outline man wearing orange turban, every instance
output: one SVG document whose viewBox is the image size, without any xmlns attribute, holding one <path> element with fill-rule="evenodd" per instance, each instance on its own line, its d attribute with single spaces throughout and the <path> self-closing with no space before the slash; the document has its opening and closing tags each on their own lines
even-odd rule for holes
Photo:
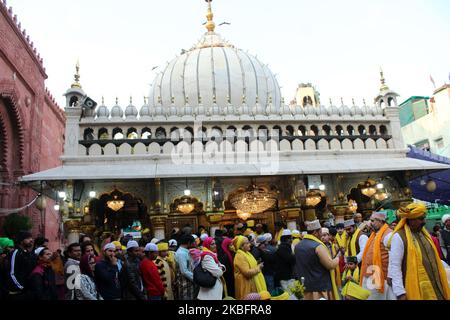
<svg viewBox="0 0 450 320">
<path fill-rule="evenodd" d="M 388 278 L 392 283 L 392 287 L 395 294 L 399 300 L 450 300 L 450 289 L 447 279 L 445 270 L 441 261 L 437 250 L 429 233 L 424 227 L 427 210 L 424 204 L 417 203 L 413 203 L 398 210 L 398 214 L 401 219 L 391 235 L 387 245 L 390 249 L 389 256 Z"/>
</svg>

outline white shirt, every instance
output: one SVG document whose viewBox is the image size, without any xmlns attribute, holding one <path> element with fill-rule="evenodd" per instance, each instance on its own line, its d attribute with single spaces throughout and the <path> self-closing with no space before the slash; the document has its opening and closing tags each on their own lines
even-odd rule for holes
<svg viewBox="0 0 450 320">
<path fill-rule="evenodd" d="M 357 258 L 359 264 L 360 262 L 361 264 L 362 258 L 366 244 L 368 240 L 368 236 L 364 234 L 362 234 L 359 238 L 358 242 L 360 250 L 361 251 L 357 254 Z"/>
<path fill-rule="evenodd" d="M 200 300 L 222 300 L 223 285 L 220 279 L 224 272 L 225 266 L 216 263 L 214 259 L 209 255 L 205 255 L 201 262 L 203 269 L 209 271 L 213 276 L 217 278 L 215 285 L 211 288 L 206 288 L 200 287 L 199 293 L 197 297 Z"/>
<path fill-rule="evenodd" d="M 390 251 L 389 252 L 388 278 L 392 278 L 392 285 L 393 291 L 396 297 L 400 296 L 406 293 L 403 282 L 402 264 L 404 256 L 404 244 L 400 236 L 396 232 L 392 238 Z M 387 244 L 387 240 L 391 237 L 385 237 L 385 245 Z"/>
</svg>

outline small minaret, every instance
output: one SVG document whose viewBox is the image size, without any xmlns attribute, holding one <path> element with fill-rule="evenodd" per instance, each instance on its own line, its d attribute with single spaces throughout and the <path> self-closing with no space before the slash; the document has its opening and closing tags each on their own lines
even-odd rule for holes
<svg viewBox="0 0 450 320">
<path fill-rule="evenodd" d="M 66 104 L 65 108 L 66 120 L 65 137 L 64 156 L 78 156 L 78 142 L 80 138 L 80 133 L 79 122 L 82 115 L 82 108 L 81 103 L 86 95 L 81 86 L 80 81 L 80 76 L 79 72 L 80 68 L 79 62 L 77 62 L 76 67 L 76 72 L 74 76 L 75 81 L 74 82 L 64 95 L 66 98 Z"/>
<path fill-rule="evenodd" d="M 381 83 L 380 91 L 378 95 L 375 99 L 375 104 L 378 106 L 383 108 L 388 107 L 398 107 L 398 103 L 397 98 L 399 95 L 395 92 L 390 89 L 386 84 L 386 81 L 384 77 L 384 73 L 382 69 L 380 69 Z"/>
<path fill-rule="evenodd" d="M 383 71 L 381 68 L 380 72 L 381 78 L 381 85 L 379 95 L 375 99 L 375 104 L 379 107 L 383 109 L 383 113 L 385 118 L 389 120 L 388 132 L 387 133 L 392 136 L 392 149 L 403 149 L 406 147 L 404 143 L 403 137 L 401 131 L 400 119 L 397 98 L 399 95 L 388 87 L 385 80 Z"/>
<path fill-rule="evenodd" d="M 310 105 L 314 107 L 319 107 L 320 105 L 320 94 L 316 89 L 311 83 L 303 83 L 298 86 L 295 100 L 297 105 L 304 107 L 308 105 Z"/>
</svg>

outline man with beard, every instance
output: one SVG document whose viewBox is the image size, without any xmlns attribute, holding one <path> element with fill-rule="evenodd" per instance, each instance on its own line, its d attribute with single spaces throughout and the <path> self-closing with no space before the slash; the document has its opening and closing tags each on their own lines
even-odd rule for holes
<svg viewBox="0 0 450 320">
<path fill-rule="evenodd" d="M 118 259 L 115 256 L 116 247 L 113 243 L 109 243 L 104 246 L 104 260 L 101 261 L 96 265 L 94 273 L 95 275 L 95 280 L 99 294 L 106 300 L 120 300 L 121 296 L 121 288 L 119 278 L 119 272 L 117 264 Z"/>
<path fill-rule="evenodd" d="M 123 299 L 128 300 L 146 300 L 146 296 L 139 267 L 141 262 L 139 255 L 140 248 L 137 242 L 132 240 L 127 243 L 127 258 L 124 264 L 124 267 L 121 273 L 123 295 Z"/>
<path fill-rule="evenodd" d="M 368 236 L 362 233 L 361 229 L 356 226 L 354 220 L 350 219 L 345 221 L 344 225 L 347 236 L 346 257 L 351 257 L 356 256 L 359 265 L 361 263 L 362 257 L 368 238 Z"/>
<path fill-rule="evenodd" d="M 36 256 L 33 251 L 33 239 L 31 233 L 27 231 L 21 231 L 18 235 L 16 240 L 17 248 L 9 255 L 8 260 L 6 285 L 8 292 L 8 298 L 13 301 L 20 301 L 27 300 L 30 291 L 28 279 L 36 264 Z"/>
<path fill-rule="evenodd" d="M 428 231 L 424 228 L 425 224 L 427 210 L 424 204 L 417 203 L 413 203 L 405 207 L 400 208 L 397 212 L 401 219 L 396 228 L 388 240 L 387 247 L 390 248 L 389 256 L 388 277 L 392 282 L 393 291 L 398 300 L 450 300 L 450 288 L 447 281 L 446 273 L 435 246 Z"/>
<path fill-rule="evenodd" d="M 81 251 L 81 247 L 79 243 L 73 243 L 68 246 L 67 253 L 68 259 L 64 266 L 64 273 L 67 292 L 66 290 L 66 300 L 76 300 L 75 289 L 76 281 L 81 273 L 80 269 Z"/>
<path fill-rule="evenodd" d="M 387 242 L 392 231 L 386 222 L 386 212 L 374 212 L 371 216 L 370 220 L 371 224 L 370 225 L 374 232 L 370 236 L 367 242 L 363 253 L 360 276 L 360 285 L 364 288 L 370 290 L 371 294 L 368 300 L 394 300 L 395 297 L 390 286 L 387 282 L 389 255 L 388 249 L 386 248 Z"/>
</svg>

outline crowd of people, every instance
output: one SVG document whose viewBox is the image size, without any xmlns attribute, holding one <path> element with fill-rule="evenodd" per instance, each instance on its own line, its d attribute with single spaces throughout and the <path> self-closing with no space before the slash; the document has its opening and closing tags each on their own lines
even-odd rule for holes
<svg viewBox="0 0 450 320">
<path fill-rule="evenodd" d="M 19 233 L 14 241 L 6 238 L 0 239 L 0 299 L 15 301 L 32 300 L 268 300 L 292 299 L 291 289 L 295 283 L 301 283 L 304 300 L 448 300 L 450 296 L 448 261 L 450 257 L 450 214 L 442 218 L 443 228 L 434 228 L 431 234 L 425 229 L 426 206 L 414 203 L 397 210 L 397 221 L 387 225 L 385 212 L 374 212 L 366 222 L 360 213 L 342 223 L 327 222 L 322 226 L 319 220 L 305 222 L 306 231 L 290 230 L 280 222 L 276 223 L 274 234 L 269 233 L 265 225 L 259 224 L 251 228 L 241 222 L 232 229 L 218 229 L 211 237 L 203 227 L 196 234 L 190 226 L 173 230 L 169 240 L 151 239 L 134 239 L 128 235 L 115 239 L 112 235 L 97 246 L 89 236 L 83 235 L 77 243 L 72 243 L 64 250 L 51 251 L 45 238 L 33 239 L 31 233 L 24 231 Z"/>
</svg>

